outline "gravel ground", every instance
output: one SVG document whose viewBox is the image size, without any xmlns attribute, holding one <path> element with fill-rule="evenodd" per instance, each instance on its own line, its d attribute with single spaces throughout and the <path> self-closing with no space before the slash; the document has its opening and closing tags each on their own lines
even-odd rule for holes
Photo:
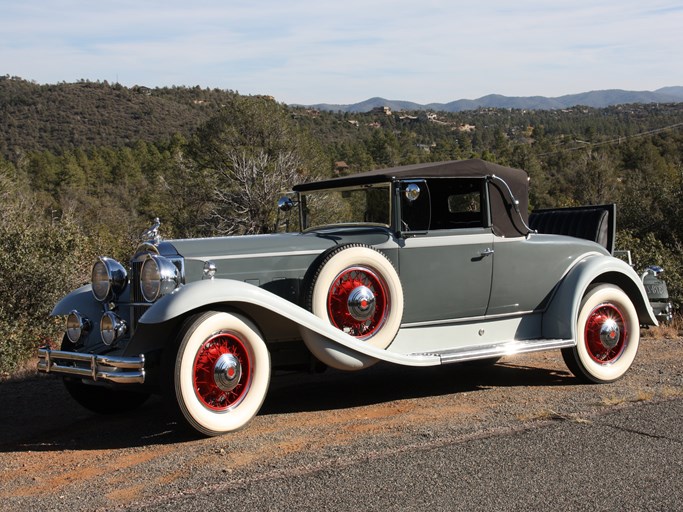
<svg viewBox="0 0 683 512">
<path fill-rule="evenodd" d="M 558 351 L 506 358 L 490 368 L 461 365 L 412 369 L 382 364 L 360 373 L 327 372 L 319 375 L 275 374 L 263 410 L 246 429 L 217 438 L 198 439 L 169 422 L 160 399 L 153 399 L 138 411 L 118 416 L 97 416 L 79 407 L 67 396 L 58 378 L 44 376 L 0 383 L 0 510 L 107 510 L 206 509 L 209 495 L 227 495 L 232 505 L 255 503 L 261 509 L 283 509 L 277 500 L 293 496 L 314 498 L 344 480 L 371 482 L 378 488 L 403 489 L 406 484 L 399 477 L 410 464 L 423 498 L 425 492 L 449 493 L 438 480 L 439 466 L 451 477 L 485 479 L 487 474 L 477 475 L 477 461 L 463 458 L 463 471 L 458 475 L 446 461 L 482 453 L 481 468 L 494 457 L 502 473 L 512 475 L 524 469 L 541 480 L 548 469 L 543 456 L 519 457 L 512 443 L 540 443 L 559 423 L 571 427 L 564 436 L 581 440 L 583 425 L 617 413 L 657 406 L 658 415 L 674 414 L 683 397 L 683 339 L 643 339 L 634 365 L 623 379 L 608 385 L 579 385 L 567 370 Z M 382 503 L 383 493 L 367 490 L 366 509 L 395 508 L 397 503 Z M 283 496 L 261 493 L 261 501 L 247 500 L 275 481 Z M 615 486 L 604 485 L 612 474 L 595 473 L 595 486 L 607 493 Z M 413 510 L 428 503 L 407 492 L 404 503 Z M 394 478 L 377 470 L 373 460 L 395 466 Z M 410 457 L 426 453 L 433 457 L 429 469 Z M 657 445 L 642 444 L 643 457 L 657 457 Z M 656 504 L 649 509 L 667 509 L 655 493 Z M 341 501 L 329 509 L 344 508 L 352 503 Z M 619 444 L 618 436 L 607 440 Z M 680 465 L 674 474 L 680 480 Z"/>
</svg>

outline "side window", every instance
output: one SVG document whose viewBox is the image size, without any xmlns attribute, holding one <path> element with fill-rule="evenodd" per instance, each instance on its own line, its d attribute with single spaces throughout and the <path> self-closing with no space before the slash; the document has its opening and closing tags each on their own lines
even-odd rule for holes
<svg viewBox="0 0 683 512">
<path fill-rule="evenodd" d="M 467 213 L 481 213 L 481 202 L 480 191 L 471 192 L 460 194 L 454 194 L 449 196 L 447 201 L 448 203 L 448 210 L 450 214 Z"/>
<path fill-rule="evenodd" d="M 483 190 L 484 180 L 471 178 L 445 178 L 429 180 L 429 184 L 432 191 L 431 198 L 431 208 L 432 212 L 431 229 L 457 229 L 483 227 L 484 223 Z"/>
</svg>

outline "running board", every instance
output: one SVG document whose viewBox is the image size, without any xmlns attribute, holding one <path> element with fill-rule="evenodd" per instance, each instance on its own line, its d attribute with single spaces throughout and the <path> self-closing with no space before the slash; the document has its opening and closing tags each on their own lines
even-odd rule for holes
<svg viewBox="0 0 683 512">
<path fill-rule="evenodd" d="M 442 364 L 447 364 L 473 360 L 490 359 L 510 355 L 543 351 L 565 348 L 575 346 L 576 342 L 572 339 L 534 339 L 532 340 L 509 341 L 491 345 L 473 346 L 449 350 L 436 353 L 419 353 L 409 354 L 412 356 L 435 356 L 440 358 Z"/>
</svg>

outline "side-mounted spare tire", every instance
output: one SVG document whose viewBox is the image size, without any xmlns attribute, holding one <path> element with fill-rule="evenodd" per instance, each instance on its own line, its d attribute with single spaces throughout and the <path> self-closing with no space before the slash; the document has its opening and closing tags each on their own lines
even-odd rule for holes
<svg viewBox="0 0 683 512">
<path fill-rule="evenodd" d="M 392 343 L 399 329 L 403 313 L 403 291 L 399 277 L 391 261 L 382 253 L 368 246 L 360 244 L 345 244 L 326 251 L 309 270 L 305 292 L 305 306 L 318 317 L 328 320 L 333 326 L 366 343 L 380 349 L 385 349 Z M 308 347 L 319 360 L 332 367 L 345 370 L 361 369 L 375 363 L 376 359 L 349 351 L 310 331 L 302 333 Z"/>
</svg>

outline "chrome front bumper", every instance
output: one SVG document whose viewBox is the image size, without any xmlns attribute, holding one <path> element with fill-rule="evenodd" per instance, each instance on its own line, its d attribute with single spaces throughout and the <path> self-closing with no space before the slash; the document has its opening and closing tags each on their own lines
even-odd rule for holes
<svg viewBox="0 0 683 512">
<path fill-rule="evenodd" d="M 137 357 L 115 357 L 103 355 L 88 354 L 73 352 L 52 350 L 48 348 L 39 348 L 38 353 L 39 361 L 37 365 L 38 371 L 77 376 L 95 381 L 106 381 L 125 384 L 144 384 L 145 376 L 144 365 L 145 361 L 144 354 Z"/>
</svg>

